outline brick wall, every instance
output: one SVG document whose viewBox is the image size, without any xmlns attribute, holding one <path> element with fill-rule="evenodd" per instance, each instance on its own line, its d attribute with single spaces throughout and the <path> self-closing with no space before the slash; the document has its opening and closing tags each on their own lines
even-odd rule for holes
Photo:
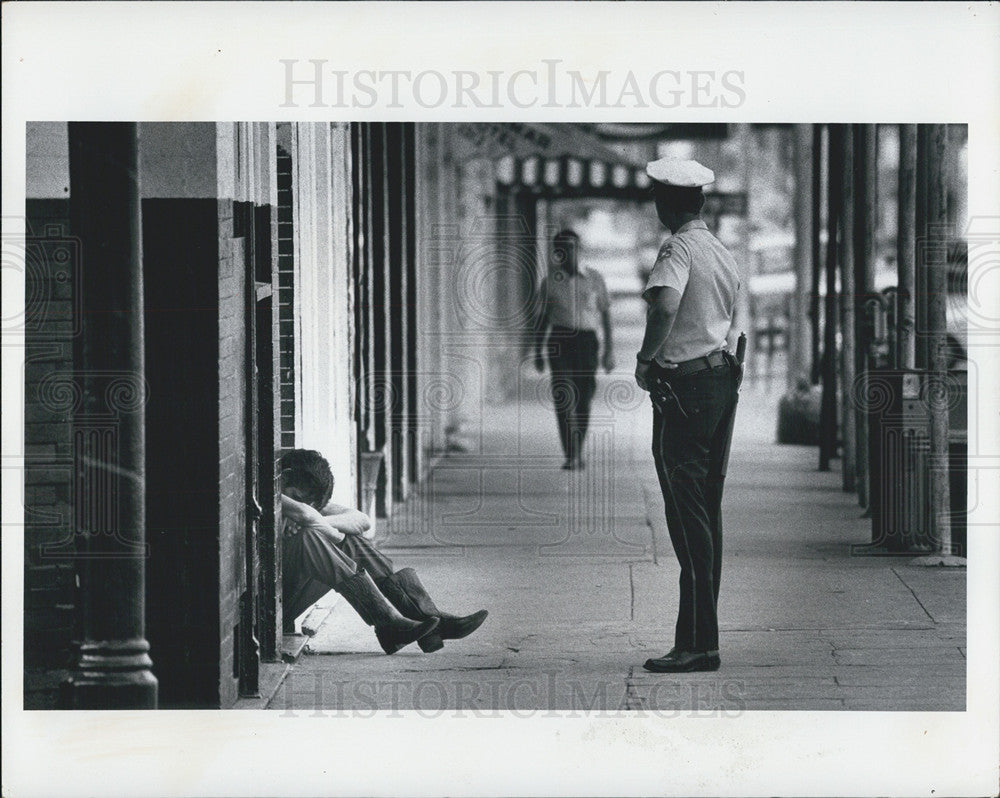
<svg viewBox="0 0 1000 798">
<path fill-rule="evenodd" d="M 267 214 L 270 224 L 271 281 L 274 292 L 272 299 L 270 339 L 273 346 L 271 353 L 271 385 L 269 389 L 265 388 L 265 401 L 270 398 L 272 444 L 270 448 L 272 478 L 266 489 L 271 491 L 272 502 L 269 507 L 266 494 L 261 501 L 265 515 L 264 522 L 269 525 L 272 549 L 271 556 L 275 577 L 273 589 L 274 630 L 275 651 L 268 652 L 269 645 L 264 646 L 265 653 L 276 659 L 280 658 L 280 646 L 283 634 L 284 618 L 281 587 L 283 570 L 280 525 L 280 455 L 282 450 L 281 405 L 280 300 L 278 293 L 279 228 L 281 224 L 278 206 L 269 204 Z M 265 405 L 261 412 L 268 411 Z M 277 191 L 273 197 L 277 201 Z M 269 605 L 264 611 L 270 611 Z"/>
<path fill-rule="evenodd" d="M 272 243 L 276 237 L 278 222 L 269 206 L 220 199 L 218 236 L 219 254 L 219 447 L 219 610 L 220 614 L 219 647 L 220 701 L 224 708 L 237 699 L 238 685 L 237 625 L 247 622 L 240 614 L 240 595 L 249 588 L 246 577 L 247 494 L 245 481 L 247 457 L 246 436 L 249 420 L 246 402 L 247 367 L 246 352 L 248 332 L 245 323 L 245 267 L 248 257 L 246 249 L 256 237 L 257 253 L 267 274 L 257 275 L 273 281 L 276 261 Z M 261 478 L 258 497 L 264 512 L 257 544 L 257 558 L 264 579 L 268 571 L 268 565 L 278 552 L 272 552 L 267 538 L 278 512 L 277 496 L 269 499 L 276 473 L 276 461 L 269 461 L 265 443 L 260 441 L 261 472 L 271 472 L 272 479 Z M 260 583 L 254 586 L 258 609 L 257 635 L 262 659 L 278 656 L 277 648 L 266 627 L 268 623 L 267 593 L 274 593 L 274 585 Z M 258 342 L 266 335 L 273 341 L 277 333 L 277 314 L 272 314 L 270 326 L 257 329 Z M 259 430 L 266 430 L 267 401 L 262 395 L 258 409 Z M 278 351 L 276 347 L 271 353 L 273 374 L 278 372 Z M 267 371 L 265 364 L 258 362 L 258 375 L 262 380 Z M 273 396 L 274 385 L 262 386 L 262 391 Z M 280 609 L 274 621 L 280 624 Z M 280 607 L 280 590 L 276 592 Z"/>
<path fill-rule="evenodd" d="M 295 447 L 295 350 L 294 331 L 295 309 L 294 297 L 293 160 L 291 154 L 279 145 L 277 161 L 278 197 L 277 231 L 278 249 L 278 286 L 277 290 L 279 337 L 280 425 L 280 444 L 284 451 Z"/>
<path fill-rule="evenodd" d="M 198 320 L 188 310 L 179 323 L 211 332 L 197 346 L 214 366 L 216 354 L 212 340 L 218 330 L 218 418 L 205 407 L 206 395 L 188 359 L 188 385 L 179 385 L 178 396 L 164 394 L 176 379 L 157 380 L 157 358 L 148 348 L 156 337 L 154 321 L 165 329 L 172 323 L 169 315 L 147 301 L 147 364 L 151 390 L 147 426 L 148 480 L 150 564 L 147 568 L 147 628 L 163 706 L 227 706 L 236 700 L 232 634 L 241 586 L 233 577 L 243 572 L 244 507 L 243 372 L 244 363 L 243 268 L 232 260 L 232 202 L 219 202 L 218 235 L 218 315 L 211 311 L 215 299 L 206 291 L 187 303 L 209 308 L 210 319 Z M 44 298 L 26 321 L 25 410 L 25 708 L 54 708 L 58 685 L 70 663 L 75 620 L 74 602 L 71 396 L 59 375 L 72 372 L 73 298 L 72 268 L 58 270 L 54 264 L 68 232 L 68 202 L 55 200 L 30 200 L 27 207 L 31 262 L 39 266 L 29 270 L 27 296 Z M 211 478 L 196 485 L 179 484 L 176 476 L 165 476 L 161 452 L 171 447 L 188 464 L 184 472 L 218 461 L 219 493 Z M 191 213 L 193 200 L 144 201 L 146 223 L 177 227 L 168 220 Z M 218 583 L 220 616 L 214 619 L 204 598 Z M 197 255 L 193 221 L 205 215 L 195 210 L 185 226 L 192 256 Z M 163 404 L 187 417 L 182 427 L 160 417 Z M 199 519 L 201 499 L 212 502 L 211 520 Z M 179 271 L 168 282 L 180 288 L 190 283 Z M 186 510 L 181 506 L 193 491 L 199 495 Z M 183 302 L 175 296 L 163 305 L 178 308 Z M 191 421 L 201 417 L 205 430 L 192 428 Z M 205 642 L 219 639 L 219 653 Z M 163 249 L 147 234 L 146 245 Z M 190 674 L 201 684 L 182 684 Z M 196 348 L 180 345 L 184 355 Z M 164 521 L 163 507 L 174 514 Z"/>
<path fill-rule="evenodd" d="M 218 256 L 219 260 L 219 360 L 218 367 L 219 389 L 219 537 L 220 577 L 219 594 L 220 636 L 219 651 L 222 707 L 230 705 L 237 699 L 238 689 L 236 667 L 234 630 L 239 621 L 239 598 L 245 587 L 245 512 L 246 502 L 244 477 L 245 447 L 244 433 L 245 403 L 243 388 L 245 378 L 244 263 L 236 261 L 241 251 L 234 251 L 234 202 L 230 199 L 219 200 Z"/>
<path fill-rule="evenodd" d="M 74 399 L 68 374 L 72 371 L 73 307 L 73 283 L 78 261 L 69 228 L 69 205 L 66 199 L 29 199 L 26 204 L 25 367 L 24 379 L 25 417 L 24 448 L 25 565 L 24 708 L 54 707 L 57 686 L 70 662 L 71 643 L 74 633 L 74 606 L 72 456 L 71 414 Z"/>
<path fill-rule="evenodd" d="M 234 200 L 205 196 L 215 185 L 202 172 L 214 170 L 216 126 L 195 125 L 172 131 L 151 125 L 141 127 L 142 166 L 154 179 L 143 184 L 160 188 L 143 199 L 144 268 L 147 276 L 146 356 L 150 391 L 147 409 L 147 536 L 151 554 L 147 569 L 147 630 L 163 707 L 231 706 L 237 698 L 234 627 L 240 622 L 239 597 L 246 588 L 245 402 L 246 348 L 244 263 L 234 241 Z M 68 199 L 29 199 L 26 209 L 31 246 L 26 263 L 27 315 L 25 385 L 25 707 L 54 707 L 58 685 L 71 661 L 71 641 L 75 637 L 71 417 L 75 396 L 68 377 L 73 368 L 73 275 L 77 260 L 61 258 L 68 246 Z M 280 225 L 287 242 L 280 251 L 275 246 L 271 262 L 290 252 L 290 215 L 279 220 L 265 199 L 258 232 L 276 242 Z M 37 172 L 60 191 L 65 164 L 65 140 L 50 159 L 58 170 L 39 154 Z M 189 160 L 187 172 L 202 182 L 167 180 L 177 157 Z M 194 137 L 199 142 L 198 156 L 175 152 Z M 261 334 L 277 336 L 280 314 L 276 313 Z M 286 201 L 290 210 L 290 176 L 285 174 Z M 278 348 L 273 353 L 275 374 L 280 377 Z"/>
</svg>

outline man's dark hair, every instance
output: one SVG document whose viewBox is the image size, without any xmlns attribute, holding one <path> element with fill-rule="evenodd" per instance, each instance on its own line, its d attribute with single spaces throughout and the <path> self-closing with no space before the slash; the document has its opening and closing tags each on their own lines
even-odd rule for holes
<svg viewBox="0 0 1000 798">
<path fill-rule="evenodd" d="M 565 269 L 565 265 L 568 259 L 568 253 L 574 253 L 574 260 L 579 257 L 578 249 L 580 238 L 578 234 L 572 230 L 568 229 L 563 229 L 554 235 L 552 240 L 553 250 L 553 259 L 556 265 Z"/>
<path fill-rule="evenodd" d="M 328 503 L 332 495 L 334 480 L 329 464 L 317 450 L 293 449 L 284 454 L 281 459 L 283 489 L 293 487 L 305 494 L 310 500 L 306 502 L 319 510 Z"/>
<path fill-rule="evenodd" d="M 696 214 L 700 212 L 705 202 L 705 195 L 700 187 L 687 187 L 673 186 L 654 181 L 653 187 L 655 200 L 662 203 L 675 212 Z"/>
<path fill-rule="evenodd" d="M 570 229 L 564 229 L 556 233 L 553 239 L 553 245 L 557 248 L 562 246 L 577 245 L 580 239 L 579 235 L 574 231 Z"/>
</svg>

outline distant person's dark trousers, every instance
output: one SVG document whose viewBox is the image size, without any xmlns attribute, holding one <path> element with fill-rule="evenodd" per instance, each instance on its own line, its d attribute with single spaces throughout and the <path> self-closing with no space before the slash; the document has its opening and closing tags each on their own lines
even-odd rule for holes
<svg viewBox="0 0 1000 798">
<path fill-rule="evenodd" d="M 680 567 L 680 599 L 675 634 L 675 649 L 682 651 L 715 651 L 719 645 L 717 608 L 722 564 L 722 526 L 721 511 L 726 455 L 738 386 L 738 367 L 728 354 L 723 364 L 682 376 L 671 375 L 670 371 L 654 365 L 650 372 L 650 392 L 654 408 L 652 450 L 664 502 L 668 530 Z"/>
<path fill-rule="evenodd" d="M 553 398 L 563 452 L 568 460 L 578 460 L 589 425 L 591 403 L 596 389 L 596 376 L 599 346 L 596 332 L 592 330 L 578 330 L 553 325 L 548 340 L 548 356 L 551 372 Z"/>
</svg>

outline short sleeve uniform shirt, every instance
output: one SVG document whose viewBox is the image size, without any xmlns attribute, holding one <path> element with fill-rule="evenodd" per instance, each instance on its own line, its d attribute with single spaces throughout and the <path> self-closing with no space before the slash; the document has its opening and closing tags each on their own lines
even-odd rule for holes
<svg viewBox="0 0 1000 798">
<path fill-rule="evenodd" d="M 543 280 L 541 288 L 541 295 L 548 304 L 549 314 L 548 320 L 551 325 L 578 330 L 598 330 L 601 325 L 601 313 L 609 309 L 609 297 L 605 283 L 599 272 L 585 267 L 572 275 L 561 269 L 556 269 Z"/>
<path fill-rule="evenodd" d="M 653 290 L 658 287 L 671 287 L 681 294 L 680 304 L 672 327 L 666 340 L 653 357 L 662 364 L 683 362 L 723 348 L 732 324 L 740 281 L 737 265 L 731 254 L 708 229 L 704 221 L 697 219 L 684 225 L 662 245 L 643 293 L 644 300 L 651 301 Z"/>
</svg>

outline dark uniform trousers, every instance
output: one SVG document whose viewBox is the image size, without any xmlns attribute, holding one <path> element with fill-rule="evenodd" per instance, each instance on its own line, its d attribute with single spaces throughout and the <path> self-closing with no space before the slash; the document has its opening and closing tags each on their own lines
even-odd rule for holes
<svg viewBox="0 0 1000 798">
<path fill-rule="evenodd" d="M 551 372 L 553 398 L 561 443 L 565 455 L 569 460 L 578 457 L 589 426 L 590 407 L 596 388 L 596 376 L 599 346 L 596 332 L 592 330 L 578 330 L 553 325 L 548 341 L 548 356 Z"/>
<path fill-rule="evenodd" d="M 679 377 L 654 364 L 649 373 L 649 386 L 654 408 L 652 450 L 664 502 L 668 530 L 680 567 L 680 597 L 674 646 L 679 650 L 708 651 L 719 649 L 717 609 L 722 563 L 722 529 L 721 506 L 729 439 L 735 410 L 740 368 L 728 353 L 724 364 Z"/>
<path fill-rule="evenodd" d="M 394 574 L 392 562 L 374 547 L 369 541 L 358 535 L 348 534 L 342 542 L 336 543 L 320 532 L 305 526 L 298 532 L 285 535 L 282 542 L 283 598 L 283 613 L 286 618 L 296 618 L 328 592 L 356 573 L 359 567 L 369 573 L 374 581 Z"/>
</svg>

